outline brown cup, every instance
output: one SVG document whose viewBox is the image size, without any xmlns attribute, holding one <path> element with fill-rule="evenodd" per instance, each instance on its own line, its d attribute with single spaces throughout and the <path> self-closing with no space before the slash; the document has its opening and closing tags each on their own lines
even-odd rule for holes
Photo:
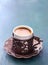
<svg viewBox="0 0 48 65">
<path fill-rule="evenodd" d="M 32 42 L 33 42 L 33 36 L 34 36 L 33 29 L 30 27 L 25 25 L 20 25 L 20 26 L 18 26 L 13 29 L 13 33 L 12 36 L 13 36 L 13 46 L 12 46 L 12 49 L 14 53 L 16 53 L 16 54 L 29 54 L 35 51 L 33 50 Z M 17 30 L 19 30 L 22 31 L 23 30 L 23 33 L 21 34 L 21 32 L 19 32 L 17 33 Z M 26 33 L 24 32 L 25 30 L 28 31 L 28 33 L 27 32 Z M 29 34 L 28 34 L 29 33 Z M 20 35 L 21 34 L 21 35 Z"/>
</svg>

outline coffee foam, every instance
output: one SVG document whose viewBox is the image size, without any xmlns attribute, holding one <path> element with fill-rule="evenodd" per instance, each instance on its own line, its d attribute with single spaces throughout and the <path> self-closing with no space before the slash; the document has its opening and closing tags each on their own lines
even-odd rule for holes
<svg viewBox="0 0 48 65">
<path fill-rule="evenodd" d="M 14 29 L 16 30 L 14 31 L 16 35 L 21 36 L 29 36 L 31 34 L 31 30 L 27 28 L 23 27 L 19 27 L 21 28 Z"/>
<path fill-rule="evenodd" d="M 33 29 L 30 27 L 26 25 L 22 25 L 15 27 L 13 30 L 13 35 L 14 33 L 13 37 L 17 39 L 24 40 L 31 39 L 29 38 L 33 37 L 34 33 L 33 34 Z"/>
</svg>

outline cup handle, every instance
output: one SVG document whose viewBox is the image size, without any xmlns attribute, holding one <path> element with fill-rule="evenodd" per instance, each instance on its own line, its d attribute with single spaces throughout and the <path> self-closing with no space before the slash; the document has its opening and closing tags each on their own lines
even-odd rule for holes
<svg viewBox="0 0 48 65">
<path fill-rule="evenodd" d="M 33 36 L 33 39 L 39 42 L 35 44 L 34 43 L 33 47 L 39 44 L 41 44 L 39 43 L 44 41 L 42 40 L 38 37 L 37 36 Z"/>
</svg>

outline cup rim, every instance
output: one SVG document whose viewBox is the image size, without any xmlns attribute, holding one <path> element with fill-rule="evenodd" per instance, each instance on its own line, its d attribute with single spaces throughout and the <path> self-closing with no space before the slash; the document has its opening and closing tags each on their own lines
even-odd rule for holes
<svg viewBox="0 0 48 65">
<path fill-rule="evenodd" d="M 24 25 L 20 25 L 15 27 L 14 26 L 13 32 L 14 36 L 13 37 L 17 39 L 23 40 L 30 39 L 32 36 L 33 38 L 33 30 L 30 26 Z M 27 36 L 20 36 L 15 33 L 15 29 L 21 28 L 22 27 L 29 29 L 31 32 L 31 34 Z"/>
</svg>

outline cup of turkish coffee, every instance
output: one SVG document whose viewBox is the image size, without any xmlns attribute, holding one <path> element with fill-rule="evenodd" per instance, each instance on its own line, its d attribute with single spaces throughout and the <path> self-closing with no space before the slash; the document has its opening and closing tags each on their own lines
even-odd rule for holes
<svg viewBox="0 0 48 65">
<path fill-rule="evenodd" d="M 19 54 L 28 54 L 32 52 L 33 51 L 32 44 L 32 39 L 34 35 L 33 30 L 31 27 L 25 25 L 22 25 L 18 26 L 14 28 L 12 33 L 14 34 L 12 34 L 13 38 L 13 44 L 12 49 L 14 53 Z"/>
</svg>

